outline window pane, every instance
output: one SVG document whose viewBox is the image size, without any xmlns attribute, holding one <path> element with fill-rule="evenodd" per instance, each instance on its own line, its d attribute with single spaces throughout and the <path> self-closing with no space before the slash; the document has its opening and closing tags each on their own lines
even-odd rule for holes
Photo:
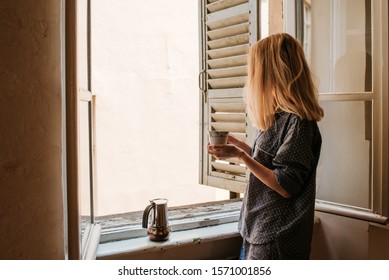
<svg viewBox="0 0 389 280">
<path fill-rule="evenodd" d="M 307 56 L 310 61 L 312 70 L 318 81 L 319 92 L 364 92 L 372 90 L 371 81 L 372 72 L 371 57 L 371 5 L 370 1 L 362 0 L 313 0 L 309 1 L 305 1 L 305 17 L 306 15 L 304 30 L 308 33 L 304 35 L 304 47 L 307 52 Z M 307 40 L 312 35 L 310 46 Z"/>
<path fill-rule="evenodd" d="M 372 107 L 371 102 L 359 101 L 349 101 L 347 102 L 324 102 L 321 104 L 325 111 L 325 118 L 319 123 L 323 139 L 317 177 L 317 199 L 369 209 L 370 205 L 371 173 L 371 163 Z"/>
</svg>

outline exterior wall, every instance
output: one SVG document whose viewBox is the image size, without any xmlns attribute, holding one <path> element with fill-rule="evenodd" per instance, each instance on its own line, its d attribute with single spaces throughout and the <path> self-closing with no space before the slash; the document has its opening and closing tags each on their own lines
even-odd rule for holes
<svg viewBox="0 0 389 280">
<path fill-rule="evenodd" d="M 0 1 L 0 156 L 0 259 L 61 259 L 65 258 L 64 239 L 64 226 L 62 181 L 61 109 L 60 36 L 60 0 L 47 1 L 43 0 L 22 0 L 18 1 Z"/>
<path fill-rule="evenodd" d="M 283 32 L 284 28 L 283 18 L 280 16 L 273 16 L 276 15 L 282 15 L 283 11 L 283 0 L 269 0 L 268 6 L 269 10 L 269 35 L 278 33 Z"/>
<path fill-rule="evenodd" d="M 183 1 L 179 0 L 170 1 L 168 6 L 165 1 L 143 0 L 118 0 L 113 4 L 105 0 L 94 0 L 92 4 L 92 90 L 96 95 L 96 119 L 97 203 L 96 216 L 143 210 L 150 200 L 159 197 L 167 198 L 169 207 L 203 202 L 228 198 L 228 192 L 198 184 L 199 170 L 199 94 L 198 82 L 199 66 L 198 0 Z"/>
</svg>

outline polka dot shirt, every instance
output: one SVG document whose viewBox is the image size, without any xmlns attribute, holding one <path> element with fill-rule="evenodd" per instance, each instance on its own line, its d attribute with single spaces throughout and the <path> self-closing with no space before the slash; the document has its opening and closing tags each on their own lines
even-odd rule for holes
<svg viewBox="0 0 389 280">
<path fill-rule="evenodd" d="M 296 250 L 296 254 L 300 251 L 309 251 L 312 237 L 314 213 L 316 174 L 316 169 L 320 154 L 321 144 L 321 136 L 316 122 L 304 120 L 293 114 L 285 112 L 280 112 L 275 115 L 276 122 L 265 132 L 257 131 L 252 150 L 252 157 L 268 168 L 273 170 L 277 181 L 292 197 L 284 198 L 276 192 L 269 188 L 251 173 L 243 201 L 239 224 L 239 230 L 245 241 L 251 244 L 264 244 L 275 240 L 282 241 L 291 251 Z"/>
</svg>

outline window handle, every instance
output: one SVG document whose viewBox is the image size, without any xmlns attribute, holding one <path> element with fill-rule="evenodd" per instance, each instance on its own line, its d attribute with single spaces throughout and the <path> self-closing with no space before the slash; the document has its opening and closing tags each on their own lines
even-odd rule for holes
<svg viewBox="0 0 389 280">
<path fill-rule="evenodd" d="M 200 72 L 198 76 L 199 89 L 202 91 L 205 103 L 206 101 L 207 103 L 207 92 L 206 88 L 204 84 L 205 84 L 205 80 L 204 75 L 206 74 L 206 70 L 204 70 Z"/>
</svg>

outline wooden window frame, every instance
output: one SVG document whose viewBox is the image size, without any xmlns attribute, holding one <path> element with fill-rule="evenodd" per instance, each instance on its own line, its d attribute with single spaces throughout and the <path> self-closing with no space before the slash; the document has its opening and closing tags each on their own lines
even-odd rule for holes
<svg viewBox="0 0 389 280">
<path fill-rule="evenodd" d="M 330 201 L 316 200 L 316 210 L 320 211 L 384 224 L 388 223 L 389 209 L 388 160 L 389 135 L 388 130 L 389 121 L 388 112 L 388 32 L 388 5 L 387 1 L 378 0 L 371 1 L 372 19 L 372 91 L 368 92 L 352 92 L 348 93 L 331 92 L 319 93 L 319 101 L 371 101 L 373 104 L 373 125 L 374 123 L 373 135 L 372 167 L 371 209 L 363 209 L 350 205 L 338 204 Z M 301 18 L 304 0 L 284 0 L 284 31 L 295 36 L 301 41 L 303 38 L 303 25 L 305 19 Z"/>
</svg>

